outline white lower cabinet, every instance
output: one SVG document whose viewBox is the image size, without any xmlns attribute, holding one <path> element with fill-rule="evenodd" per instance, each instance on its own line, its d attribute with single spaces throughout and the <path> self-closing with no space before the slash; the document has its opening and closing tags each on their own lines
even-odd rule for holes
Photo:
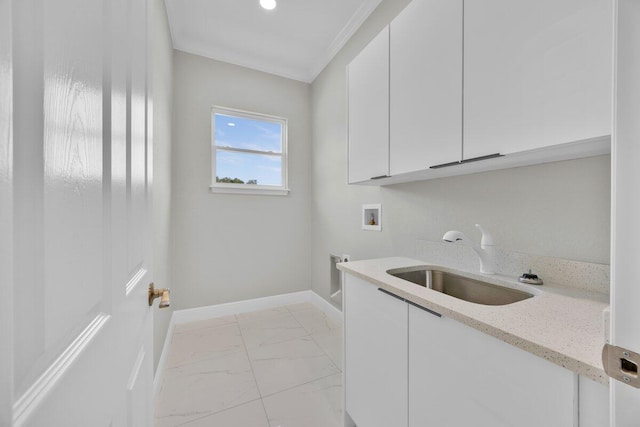
<svg viewBox="0 0 640 427">
<path fill-rule="evenodd" d="M 596 382 L 588 378 L 579 376 L 579 427 L 605 427 L 610 426 L 609 417 L 610 413 L 609 396 L 609 387 L 605 385 Z"/>
<path fill-rule="evenodd" d="M 531 427 L 551 426 L 558 427 L 574 427 L 577 416 L 575 397 L 577 385 L 576 375 L 570 371 L 451 319 L 434 315 L 413 306 L 409 306 L 409 427 L 448 426 L 500 427 L 504 426 Z"/>
<path fill-rule="evenodd" d="M 358 427 L 407 427 L 407 386 L 408 310 L 407 303 L 382 292 L 375 285 L 349 275 L 344 289 L 345 337 L 345 409 Z"/>
<path fill-rule="evenodd" d="M 345 365 L 345 391 L 346 427 L 377 427 L 604 427 L 608 425 L 608 388 L 548 361 L 456 321 L 402 300 L 367 281 L 347 274 L 344 289 Z"/>
</svg>

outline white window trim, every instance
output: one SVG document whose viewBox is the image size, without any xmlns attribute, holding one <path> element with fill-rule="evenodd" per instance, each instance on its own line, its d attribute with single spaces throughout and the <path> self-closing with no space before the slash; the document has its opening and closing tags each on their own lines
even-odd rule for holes
<svg viewBox="0 0 640 427">
<path fill-rule="evenodd" d="M 255 113 L 221 106 L 213 106 L 211 110 L 211 173 L 210 193 L 229 194 L 262 195 L 268 195 L 285 196 L 289 194 L 288 179 L 288 119 L 280 117 L 259 113 Z M 225 115 L 229 115 L 251 119 L 256 119 L 281 124 L 283 129 L 282 136 L 282 153 L 272 153 L 281 156 L 282 160 L 282 186 L 271 186 L 255 184 L 233 184 L 216 182 L 216 148 L 231 151 L 259 154 L 270 154 L 254 150 L 239 149 L 220 147 L 216 147 L 215 140 L 215 113 Z"/>
</svg>

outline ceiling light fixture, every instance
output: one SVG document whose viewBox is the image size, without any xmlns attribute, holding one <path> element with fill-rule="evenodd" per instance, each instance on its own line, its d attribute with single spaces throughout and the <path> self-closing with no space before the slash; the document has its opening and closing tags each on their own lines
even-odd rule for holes
<svg viewBox="0 0 640 427">
<path fill-rule="evenodd" d="M 266 10 L 271 10 L 275 9 L 276 5 L 276 0 L 260 0 L 260 6 Z"/>
</svg>

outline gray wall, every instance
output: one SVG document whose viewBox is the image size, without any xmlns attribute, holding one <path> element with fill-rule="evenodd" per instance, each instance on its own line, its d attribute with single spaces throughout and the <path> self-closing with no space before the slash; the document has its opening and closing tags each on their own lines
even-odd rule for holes
<svg viewBox="0 0 640 427">
<path fill-rule="evenodd" d="M 171 242 L 170 235 L 171 207 L 171 151 L 172 147 L 171 130 L 172 87 L 173 75 L 172 54 L 173 50 L 171 36 L 169 31 L 165 6 L 163 0 L 155 0 L 150 4 L 152 40 L 152 64 L 153 76 L 152 87 L 154 100 L 153 123 L 153 178 L 154 182 L 153 193 L 153 240 L 154 282 L 157 287 L 172 287 L 171 272 Z M 154 358 L 156 365 L 160 357 L 171 315 L 172 308 L 160 310 L 154 309 Z"/>
<path fill-rule="evenodd" d="M 415 239 L 438 240 L 447 229 L 458 229 L 478 239 L 473 223 L 480 222 L 492 232 L 499 247 L 507 250 L 600 263 L 609 263 L 610 193 L 610 160 L 607 156 L 385 187 L 346 186 L 347 118 L 345 65 L 407 4 L 409 0 L 385 0 L 311 85 L 177 51 L 173 55 L 174 77 L 173 130 L 171 214 L 171 268 L 174 309 L 183 309 L 308 289 L 327 297 L 329 286 L 329 254 L 349 253 L 353 259 L 397 255 L 415 256 Z M 291 194 L 287 197 L 210 194 L 208 188 L 210 180 L 210 109 L 212 104 L 289 117 L 290 178 Z M 361 203 L 383 203 L 383 232 L 360 230 Z"/>
<path fill-rule="evenodd" d="M 347 145 L 346 64 L 409 2 L 405 0 L 385 0 L 312 84 L 313 151 L 312 156 L 312 290 L 327 298 L 329 287 L 329 254 L 349 253 L 353 259 L 398 255 L 415 256 L 415 239 L 439 241 L 446 230 L 458 229 L 477 239 L 479 235 L 473 224 L 480 223 L 493 233 L 496 245 L 507 250 L 600 263 L 609 263 L 610 207 L 610 157 L 606 156 L 457 177 L 378 188 L 347 185 Z M 361 203 L 382 203 L 383 217 L 382 232 L 360 231 Z"/>
<path fill-rule="evenodd" d="M 172 297 L 177 310 L 309 289 L 310 233 L 310 164 L 311 142 L 310 85 L 190 54 L 174 51 L 173 166 L 172 220 L 174 293 Z M 213 104 L 289 118 L 289 182 L 291 193 L 287 196 L 262 196 L 211 194 L 209 188 L 211 177 L 211 108 Z"/>
</svg>

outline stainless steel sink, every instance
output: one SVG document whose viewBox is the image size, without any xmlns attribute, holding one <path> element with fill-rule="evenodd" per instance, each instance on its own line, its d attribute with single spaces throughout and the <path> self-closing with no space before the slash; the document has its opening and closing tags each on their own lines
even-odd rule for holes
<svg viewBox="0 0 640 427">
<path fill-rule="evenodd" d="M 425 267 L 410 267 L 397 269 L 388 270 L 387 273 L 399 278 L 469 302 L 486 305 L 507 305 L 533 297 L 533 295 L 519 290 L 504 287 L 442 271 Z"/>
</svg>

